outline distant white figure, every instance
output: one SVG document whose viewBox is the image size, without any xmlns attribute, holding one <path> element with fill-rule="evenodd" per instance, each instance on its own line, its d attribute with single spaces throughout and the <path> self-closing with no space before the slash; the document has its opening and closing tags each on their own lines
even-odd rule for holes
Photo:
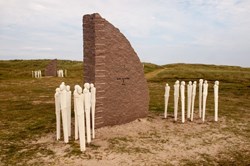
<svg viewBox="0 0 250 166">
<path fill-rule="evenodd" d="M 59 140 L 60 138 L 60 120 L 61 122 L 60 118 L 61 114 L 59 113 L 61 113 L 60 108 L 60 88 L 56 88 L 56 91 L 54 96 L 55 98 L 55 106 L 56 122 L 56 139 Z"/>
<path fill-rule="evenodd" d="M 61 77 L 64 77 L 64 74 L 62 69 L 60 70 L 61 72 Z"/>
<path fill-rule="evenodd" d="M 35 74 L 35 78 L 38 78 L 38 71 L 34 71 Z"/>
<path fill-rule="evenodd" d="M 78 91 L 77 93 L 77 88 L 81 86 L 78 85 L 75 85 L 73 94 L 74 98 L 74 108 L 75 122 L 75 140 L 79 139 L 78 138 L 79 130 L 78 123 L 77 110 L 76 99 L 77 95 Z"/>
<path fill-rule="evenodd" d="M 196 94 L 196 89 L 197 83 L 195 80 L 192 87 L 192 98 L 191 111 L 191 121 L 193 121 L 194 109 L 195 98 Z"/>
<path fill-rule="evenodd" d="M 202 111 L 203 109 L 202 116 L 202 120 L 204 123 L 205 119 L 206 105 L 206 103 L 208 92 L 208 84 L 206 79 L 203 85 L 203 107 Z"/>
<path fill-rule="evenodd" d="M 89 83 L 85 83 L 84 86 L 83 95 L 84 93 L 84 106 L 86 107 L 84 107 L 86 118 L 86 126 L 87 140 L 88 145 L 91 141 L 91 135 L 90 120 L 90 115 L 91 99 L 91 95 L 89 90 L 90 86 Z"/>
<path fill-rule="evenodd" d="M 39 79 L 40 78 L 42 77 L 41 70 L 38 71 L 39 75 Z"/>
<path fill-rule="evenodd" d="M 200 79 L 199 82 L 199 116 L 201 119 L 202 115 L 201 117 L 202 109 L 202 95 L 203 89 L 202 91 L 203 83 L 203 79 Z"/>
<path fill-rule="evenodd" d="M 67 77 L 67 70 L 65 68 L 64 74 L 65 72 L 64 76 Z"/>
<path fill-rule="evenodd" d="M 219 95 L 218 97 L 219 85 L 219 81 L 215 81 L 214 90 L 214 96 L 215 110 L 215 119 L 214 119 L 217 123 L 218 119 L 218 99 Z"/>
<path fill-rule="evenodd" d="M 167 118 L 167 115 L 168 103 L 170 91 L 170 85 L 169 87 L 168 83 L 166 83 L 165 90 L 164 98 L 165 100 L 165 107 L 164 114 L 164 118 Z"/>
<path fill-rule="evenodd" d="M 68 122 L 68 135 L 71 136 L 71 95 L 70 86 L 68 85 L 66 86 L 67 96 L 67 111 L 68 117 L 67 115 L 68 120 L 67 118 Z"/>
<path fill-rule="evenodd" d="M 179 94 L 179 85 L 180 87 L 178 79 L 175 83 L 174 88 L 174 121 L 177 121 L 178 110 L 178 106 Z"/>
<path fill-rule="evenodd" d="M 91 111 L 92 125 L 92 139 L 96 138 L 95 137 L 95 112 L 96 98 L 96 87 L 95 89 L 94 84 L 91 83 L 90 86 L 91 90 L 90 88 L 91 92 Z"/>
<path fill-rule="evenodd" d="M 68 120 L 67 105 L 67 93 L 66 88 L 64 84 L 61 84 L 60 87 L 60 106 L 62 114 L 63 129 L 64 137 L 64 142 L 67 143 L 68 143 Z"/>
<path fill-rule="evenodd" d="M 187 98 L 188 96 L 187 103 L 187 118 L 189 119 L 191 115 L 191 108 L 192 94 L 192 86 L 193 86 L 191 81 L 189 81 L 189 84 L 187 86 Z"/>
<path fill-rule="evenodd" d="M 79 131 L 80 146 L 80 150 L 83 151 L 87 150 L 86 149 L 86 145 L 85 132 L 85 123 L 84 106 L 84 95 L 82 93 L 82 89 L 79 85 L 78 87 L 77 85 L 76 90 L 75 97 L 74 95 L 76 102 L 75 100 L 76 108 L 77 116 Z"/>
<path fill-rule="evenodd" d="M 58 77 L 64 77 L 63 70 L 61 69 L 57 71 Z"/>
<path fill-rule="evenodd" d="M 181 92 L 181 105 L 182 107 L 181 106 L 182 110 L 182 123 L 186 122 L 185 121 L 185 82 L 183 81 L 182 80 L 180 88 Z"/>
<path fill-rule="evenodd" d="M 34 71 L 32 71 L 32 79 L 34 76 Z"/>
</svg>

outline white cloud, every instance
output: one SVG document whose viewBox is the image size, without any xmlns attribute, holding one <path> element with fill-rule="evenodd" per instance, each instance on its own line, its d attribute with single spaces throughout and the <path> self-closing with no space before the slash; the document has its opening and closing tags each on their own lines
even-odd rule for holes
<svg viewBox="0 0 250 166">
<path fill-rule="evenodd" d="M 40 57 L 48 58 L 54 56 L 54 58 L 69 58 L 82 60 L 82 15 L 97 12 L 114 25 L 121 30 L 130 41 L 140 57 L 141 60 L 160 64 L 176 62 L 230 64 L 250 66 L 250 47 L 250 35 L 249 31 L 250 27 L 250 1 L 246 0 L 180 0 L 176 1 L 168 0 L 122 0 L 118 1 L 114 0 L 73 0 L 75 1 L 57 0 L 24 0 L 20 1 L 16 0 L 10 0 L 6 1 L 0 1 L 0 55 L 1 59 L 15 58 L 33 58 L 35 52 Z"/>
</svg>

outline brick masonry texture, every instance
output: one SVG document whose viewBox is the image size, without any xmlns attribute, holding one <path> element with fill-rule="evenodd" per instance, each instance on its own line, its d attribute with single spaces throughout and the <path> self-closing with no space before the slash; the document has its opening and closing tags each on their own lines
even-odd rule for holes
<svg viewBox="0 0 250 166">
<path fill-rule="evenodd" d="M 57 59 L 52 60 L 46 67 L 45 70 L 45 76 L 55 76 L 56 78 L 57 74 Z"/>
<path fill-rule="evenodd" d="M 149 97 L 149 93 L 147 83 L 144 74 L 143 66 L 131 45 L 124 35 L 115 27 L 110 23 L 104 19 L 99 14 L 95 13 L 93 14 L 83 16 L 83 30 L 84 52 L 84 78 L 85 82 L 94 83 L 97 91 L 96 98 L 96 128 L 106 126 L 121 124 L 129 122 L 139 118 L 146 117 L 148 113 Z"/>
</svg>

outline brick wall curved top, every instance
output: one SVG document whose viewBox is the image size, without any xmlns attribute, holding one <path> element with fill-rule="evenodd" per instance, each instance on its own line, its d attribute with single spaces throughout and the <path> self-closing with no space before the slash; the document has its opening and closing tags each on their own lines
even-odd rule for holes
<svg viewBox="0 0 250 166">
<path fill-rule="evenodd" d="M 148 112 L 149 96 L 147 84 L 144 74 L 143 67 L 136 53 L 127 39 L 120 31 L 98 14 L 84 15 L 83 18 L 84 53 L 84 76 L 85 82 L 91 82 L 95 84 L 97 90 L 96 117 L 96 127 L 126 123 L 141 117 L 145 117 Z"/>
<path fill-rule="evenodd" d="M 55 76 L 56 78 L 57 74 L 57 59 L 52 60 L 46 67 L 45 70 L 45 76 Z"/>
</svg>

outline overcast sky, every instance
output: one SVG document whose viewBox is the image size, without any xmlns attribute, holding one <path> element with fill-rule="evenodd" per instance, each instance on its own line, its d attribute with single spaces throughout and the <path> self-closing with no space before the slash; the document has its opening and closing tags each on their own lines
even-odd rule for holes
<svg viewBox="0 0 250 166">
<path fill-rule="evenodd" d="M 82 60 L 82 47 L 83 43 L 82 38 L 82 16 L 86 14 L 98 13 L 115 26 L 124 34 L 131 43 L 138 55 L 141 61 L 159 64 L 180 63 L 198 63 L 228 65 L 233 65 L 250 67 L 250 0 L 0 0 L 0 59 L 59 59 Z"/>
</svg>

